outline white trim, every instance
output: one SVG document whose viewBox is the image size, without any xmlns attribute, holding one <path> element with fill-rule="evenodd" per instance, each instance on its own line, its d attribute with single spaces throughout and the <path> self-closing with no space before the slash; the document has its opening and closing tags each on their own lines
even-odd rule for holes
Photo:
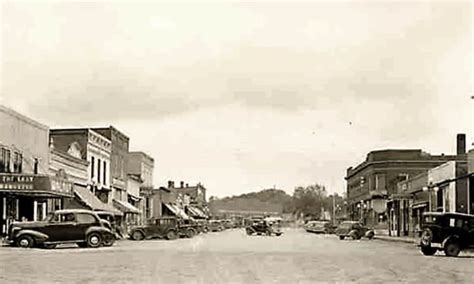
<svg viewBox="0 0 474 284">
<path fill-rule="evenodd" d="M 38 206 L 38 202 L 35 200 L 33 203 L 33 221 L 37 221 L 38 217 L 38 211 L 37 213 Z"/>
</svg>

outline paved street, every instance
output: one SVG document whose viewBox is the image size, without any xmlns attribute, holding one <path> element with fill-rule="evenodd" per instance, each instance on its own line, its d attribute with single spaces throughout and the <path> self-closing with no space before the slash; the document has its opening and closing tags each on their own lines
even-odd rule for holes
<svg viewBox="0 0 474 284">
<path fill-rule="evenodd" d="M 81 249 L 73 247 L 64 247 L 52 250 L 38 249 L 24 249 L 5 247 L 0 247 L 0 283 L 38 283 L 49 282 L 82 283 L 131 282 L 164 283 L 303 283 L 345 281 L 376 282 L 394 281 L 451 282 L 474 283 L 474 275 L 472 271 L 474 257 L 465 254 L 458 258 L 448 258 L 441 254 L 434 257 L 425 257 L 411 244 L 387 242 L 375 240 L 339 241 L 336 237 L 310 234 L 298 229 L 287 229 L 282 237 L 246 236 L 242 230 L 233 230 L 196 236 L 192 239 L 182 239 L 174 241 L 155 240 L 135 242 L 126 240 L 118 242 L 113 248 Z"/>
</svg>

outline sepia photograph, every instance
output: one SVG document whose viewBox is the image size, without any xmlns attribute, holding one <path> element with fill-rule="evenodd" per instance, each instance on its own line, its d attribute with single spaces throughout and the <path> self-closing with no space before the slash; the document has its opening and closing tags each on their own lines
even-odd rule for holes
<svg viewBox="0 0 474 284">
<path fill-rule="evenodd" d="M 474 113 L 473 0 L 187 0 L 1 0 L 0 5 L 0 283 L 217 283 L 474 283 Z"/>
</svg>

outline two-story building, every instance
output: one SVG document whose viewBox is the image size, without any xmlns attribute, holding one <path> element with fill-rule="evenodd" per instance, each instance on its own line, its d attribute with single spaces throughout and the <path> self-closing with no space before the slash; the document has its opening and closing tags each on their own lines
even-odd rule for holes
<svg viewBox="0 0 474 284">
<path fill-rule="evenodd" d="M 159 191 L 154 190 L 153 183 L 154 159 L 149 155 L 140 151 L 133 151 L 128 153 L 127 160 L 127 174 L 131 180 L 128 186 L 128 202 L 139 208 L 143 221 L 160 215 L 158 212 L 154 212 L 155 209 L 153 200 L 153 196 L 159 196 Z M 137 193 L 136 187 L 140 187 Z M 160 208 L 156 208 L 158 211 Z"/>
<path fill-rule="evenodd" d="M 9 108 L 0 105 L 0 220 L 1 234 L 5 235 L 11 222 L 22 220 L 36 221 L 45 217 L 48 211 L 61 208 L 61 198 L 73 197 L 69 184 L 58 182 L 57 178 L 49 176 L 49 127 L 27 117 Z"/>
<path fill-rule="evenodd" d="M 93 130 L 88 128 L 70 128 L 66 129 L 54 129 L 50 130 L 50 139 L 56 152 L 67 153 L 87 163 L 87 180 L 85 184 L 80 182 L 74 183 L 74 190 L 75 199 L 65 200 L 68 204 L 64 204 L 66 208 L 80 208 L 84 207 L 92 210 L 113 212 L 117 215 L 123 215 L 112 206 L 110 173 L 109 171 L 110 165 L 111 143 L 108 138 Z"/>
<path fill-rule="evenodd" d="M 400 150 L 385 150 L 371 151 L 367 156 L 366 160 L 357 166 L 348 168 L 345 179 L 347 183 L 347 211 L 350 218 L 354 220 L 360 220 L 368 225 L 381 229 L 388 229 L 388 225 L 387 202 L 390 196 L 397 193 L 397 184 L 401 181 L 406 180 L 441 164 L 447 161 L 455 159 L 456 156 L 438 155 L 431 155 L 418 149 L 404 149 Z"/>
</svg>

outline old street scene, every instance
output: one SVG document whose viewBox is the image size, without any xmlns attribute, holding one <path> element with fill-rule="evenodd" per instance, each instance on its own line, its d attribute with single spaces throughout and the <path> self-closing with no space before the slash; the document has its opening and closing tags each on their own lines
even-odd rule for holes
<svg viewBox="0 0 474 284">
<path fill-rule="evenodd" d="M 0 9 L 0 283 L 457 283 L 474 283 L 474 110 L 471 1 L 253 1 L 249 2 L 221 1 L 95 1 L 2 1 Z"/>
</svg>

